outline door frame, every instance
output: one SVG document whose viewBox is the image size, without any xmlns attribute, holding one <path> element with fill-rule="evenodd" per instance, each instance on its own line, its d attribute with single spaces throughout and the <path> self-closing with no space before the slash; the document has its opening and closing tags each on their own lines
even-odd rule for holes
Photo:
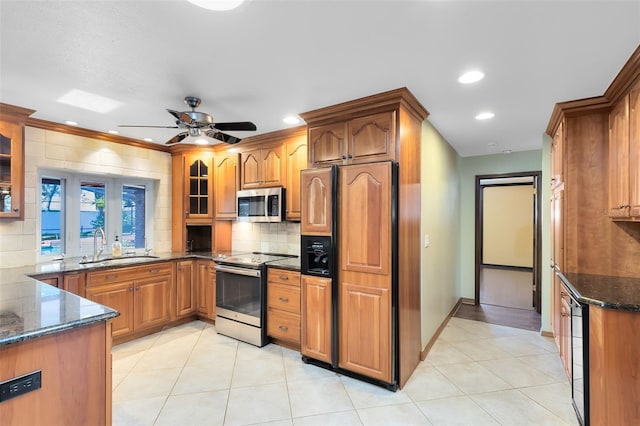
<svg viewBox="0 0 640 426">
<path fill-rule="evenodd" d="M 534 241 L 533 279 L 536 290 L 535 301 L 535 310 L 541 314 L 542 289 L 541 280 L 542 219 L 541 211 L 542 205 L 541 201 L 542 192 L 540 187 L 542 174 L 541 171 L 530 171 L 528 172 L 519 172 L 500 174 L 480 175 L 476 175 L 475 214 L 475 290 L 474 305 L 480 305 L 480 272 L 482 260 L 482 249 L 483 239 L 482 233 L 483 213 L 482 204 L 483 202 L 481 180 L 507 178 L 533 177 L 533 184 L 535 192 L 534 203 Z"/>
</svg>

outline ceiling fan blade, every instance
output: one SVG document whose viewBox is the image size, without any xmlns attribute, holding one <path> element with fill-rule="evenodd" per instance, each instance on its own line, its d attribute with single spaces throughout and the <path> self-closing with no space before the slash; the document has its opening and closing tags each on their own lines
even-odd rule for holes
<svg viewBox="0 0 640 426">
<path fill-rule="evenodd" d="M 224 122 L 222 123 L 215 123 L 210 126 L 214 128 L 223 131 L 253 131 L 257 130 L 256 125 L 251 122 Z"/>
<path fill-rule="evenodd" d="M 180 128 L 177 126 L 158 126 L 140 125 L 118 125 L 118 127 L 132 127 L 151 128 Z"/>
<path fill-rule="evenodd" d="M 168 145 L 178 143 L 185 139 L 190 134 L 187 132 L 182 132 L 180 133 L 179 133 L 168 141 L 165 143 Z"/>
<path fill-rule="evenodd" d="M 170 109 L 165 109 L 178 120 L 181 120 L 181 114 L 183 114 L 179 111 L 174 110 Z"/>
<path fill-rule="evenodd" d="M 209 137 L 214 138 L 229 144 L 233 144 L 237 143 L 241 141 L 241 139 L 221 132 L 213 130 L 208 131 L 204 133 Z"/>
</svg>

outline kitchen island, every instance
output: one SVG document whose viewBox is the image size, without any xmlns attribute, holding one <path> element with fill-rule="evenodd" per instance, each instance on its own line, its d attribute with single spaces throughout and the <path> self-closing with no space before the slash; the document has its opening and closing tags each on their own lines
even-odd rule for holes
<svg viewBox="0 0 640 426">
<path fill-rule="evenodd" d="M 588 306 L 588 347 L 582 349 L 588 351 L 588 364 L 585 368 L 589 375 L 589 405 L 590 425 L 619 424 L 640 424 L 640 337 L 640 278 L 617 277 L 571 273 L 557 274 L 567 288 L 578 301 Z"/>
<path fill-rule="evenodd" d="M 12 271 L 3 270 L 0 280 L 0 384 L 0 425 L 38 425 L 51 424 L 80 425 L 111 425 L 111 319 L 119 314 L 114 310 Z"/>
</svg>

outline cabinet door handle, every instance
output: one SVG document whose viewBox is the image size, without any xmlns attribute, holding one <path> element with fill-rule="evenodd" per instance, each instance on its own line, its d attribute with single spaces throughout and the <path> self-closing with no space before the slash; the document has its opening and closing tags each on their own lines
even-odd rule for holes
<svg viewBox="0 0 640 426">
<path fill-rule="evenodd" d="M 285 297 L 279 297 L 279 300 L 284 303 L 288 303 L 289 299 Z"/>
<path fill-rule="evenodd" d="M 131 292 L 135 291 L 134 290 L 133 286 L 132 288 L 131 286 L 128 290 Z"/>
<path fill-rule="evenodd" d="M 160 269 L 156 269 L 158 268 L 149 270 L 150 273 L 156 273 L 160 272 Z"/>
<path fill-rule="evenodd" d="M 282 275 L 280 277 L 281 280 L 285 280 L 285 281 L 289 279 L 288 276 Z"/>
<path fill-rule="evenodd" d="M 278 327 L 281 331 L 287 332 L 288 331 L 288 327 L 286 326 L 282 326 L 282 325 Z"/>
<path fill-rule="evenodd" d="M 561 296 L 569 296 L 569 294 L 563 291 L 560 292 Z"/>
<path fill-rule="evenodd" d="M 18 211 L 19 213 L 19 209 L 18 208 L 14 208 L 13 211 L 17 213 Z"/>
</svg>

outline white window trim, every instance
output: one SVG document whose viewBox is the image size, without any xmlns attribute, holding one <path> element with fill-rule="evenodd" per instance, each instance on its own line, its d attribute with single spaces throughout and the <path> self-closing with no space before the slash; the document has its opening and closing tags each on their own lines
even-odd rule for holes
<svg viewBox="0 0 640 426">
<path fill-rule="evenodd" d="M 61 198 L 63 202 L 64 216 L 62 220 L 61 231 L 65 247 L 64 252 L 65 257 L 78 257 L 85 255 L 89 256 L 93 253 L 82 253 L 80 249 L 80 228 L 71 224 L 80 224 L 80 182 L 85 181 L 91 181 L 105 184 L 106 211 L 104 232 L 107 238 L 107 245 L 104 249 L 104 253 L 110 253 L 115 234 L 119 235 L 122 228 L 121 220 L 122 214 L 121 200 L 122 186 L 127 185 L 145 185 L 145 227 L 147 247 L 152 248 L 154 243 L 155 222 L 154 217 L 156 190 L 157 183 L 154 179 L 115 175 L 109 176 L 86 173 L 72 173 L 67 170 L 47 169 L 40 169 L 38 173 L 37 189 L 39 189 L 43 178 L 49 178 L 64 179 L 65 183 L 61 192 Z M 40 198 L 38 198 L 36 213 L 37 262 L 48 261 L 60 255 L 43 256 L 40 249 L 42 240 L 42 219 Z"/>
</svg>

